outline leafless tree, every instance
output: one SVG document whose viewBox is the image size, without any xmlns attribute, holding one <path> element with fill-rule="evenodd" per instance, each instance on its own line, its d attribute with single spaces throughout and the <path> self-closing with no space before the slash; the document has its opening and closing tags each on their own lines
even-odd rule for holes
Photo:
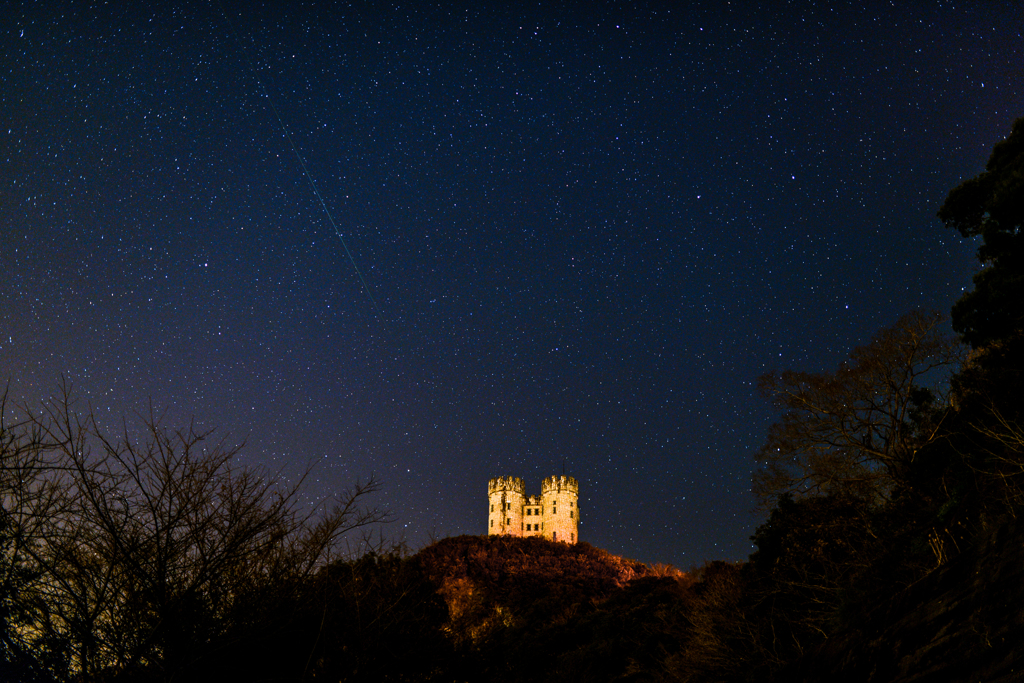
<svg viewBox="0 0 1024 683">
<path fill-rule="evenodd" d="M 792 371 L 765 374 L 759 382 L 762 393 L 785 411 L 780 421 L 770 427 L 767 440 L 756 456 L 762 467 L 755 475 L 753 489 L 763 507 L 770 508 L 781 494 L 797 495 L 839 493 L 877 503 L 888 496 L 922 446 L 937 436 L 940 425 L 928 421 L 924 409 L 947 386 L 949 374 L 957 368 L 964 351 L 952 336 L 941 331 L 942 316 L 936 313 L 913 312 L 903 316 L 892 326 L 877 333 L 869 344 L 853 350 L 847 360 L 834 373 L 811 373 Z"/>
<path fill-rule="evenodd" d="M 42 432 L 34 422 L 12 408 L 6 390 L 0 400 L 0 656 L 17 670 L 19 676 L 30 676 L 31 669 L 62 668 L 66 662 L 64 647 L 44 635 L 50 612 L 48 584 L 44 567 L 39 560 L 41 549 L 54 542 L 60 530 L 53 521 L 66 517 L 72 503 L 66 489 L 55 475 L 62 466 L 59 456 L 48 447 Z"/>
<path fill-rule="evenodd" d="M 1024 428 L 1017 417 L 1002 411 L 995 401 L 990 400 L 979 405 L 970 423 L 966 441 L 959 445 L 965 460 L 979 477 L 979 481 L 998 498 L 1008 504 L 1011 514 L 1015 514 L 1024 503 Z"/>
<path fill-rule="evenodd" d="M 354 486 L 329 505 L 310 507 L 300 497 L 302 481 L 286 486 L 282 477 L 234 463 L 239 448 L 193 426 L 171 430 L 154 411 L 143 417 L 137 434 L 126 422 L 115 435 L 103 430 L 90 413 L 78 414 L 66 391 L 11 429 L 0 430 L 3 440 L 3 512 L 6 529 L 5 570 L 17 564 L 31 580 L 24 581 L 13 601 L 33 612 L 21 620 L 19 646 L 36 651 L 50 649 L 50 660 L 66 662 L 67 673 L 87 678 L 103 672 L 146 671 L 149 676 L 172 678 L 233 638 L 244 637 L 246 625 L 254 620 L 254 596 L 279 595 L 336 557 L 339 540 L 348 532 L 387 521 L 385 512 L 364 506 L 368 497 L 379 488 L 376 480 Z"/>
</svg>

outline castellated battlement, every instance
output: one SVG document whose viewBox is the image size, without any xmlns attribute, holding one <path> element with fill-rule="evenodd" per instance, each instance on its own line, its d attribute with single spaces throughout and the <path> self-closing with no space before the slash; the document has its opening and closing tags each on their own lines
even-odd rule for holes
<svg viewBox="0 0 1024 683">
<path fill-rule="evenodd" d="M 488 481 L 488 490 L 489 494 L 503 492 L 517 493 L 524 496 L 525 488 L 523 480 L 517 477 L 497 477 Z"/>
<path fill-rule="evenodd" d="M 549 477 L 542 480 L 542 495 L 546 495 L 561 492 L 567 492 L 578 496 L 579 488 L 578 482 L 574 477 L 562 475 Z"/>
<path fill-rule="evenodd" d="M 578 541 L 578 529 L 580 514 L 578 502 L 579 486 L 575 478 L 563 475 L 548 477 L 542 480 L 542 494 L 526 496 L 523 480 L 517 477 L 497 477 L 488 481 L 488 534 L 498 534 L 522 537 L 536 536 L 559 542 L 574 543 Z"/>
</svg>

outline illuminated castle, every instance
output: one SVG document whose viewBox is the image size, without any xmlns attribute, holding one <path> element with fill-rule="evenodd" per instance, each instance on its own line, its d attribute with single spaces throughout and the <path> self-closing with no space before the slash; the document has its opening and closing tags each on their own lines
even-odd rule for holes
<svg viewBox="0 0 1024 683">
<path fill-rule="evenodd" d="M 562 475 L 543 478 L 540 496 L 526 496 L 523 480 L 516 477 L 499 477 L 488 481 L 489 508 L 488 525 L 488 534 L 503 534 L 523 537 L 530 536 L 539 536 L 548 540 L 575 543 L 578 539 L 579 510 L 578 501 L 578 483 L 575 478 Z"/>
</svg>

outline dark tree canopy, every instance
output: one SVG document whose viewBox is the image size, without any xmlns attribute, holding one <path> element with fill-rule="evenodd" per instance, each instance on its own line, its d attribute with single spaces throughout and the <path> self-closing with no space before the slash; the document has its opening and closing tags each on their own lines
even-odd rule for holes
<svg viewBox="0 0 1024 683">
<path fill-rule="evenodd" d="M 966 238 L 982 236 L 983 242 L 978 251 L 978 258 L 985 267 L 974 278 L 975 288 L 960 299 L 952 310 L 953 328 L 962 335 L 965 342 L 977 348 L 1020 335 L 1024 327 L 1024 117 L 1014 123 L 1011 134 L 1003 141 L 995 145 L 984 172 L 958 186 L 950 192 L 938 215 L 947 226 L 955 228 Z"/>
<path fill-rule="evenodd" d="M 780 421 L 770 427 L 768 437 L 756 456 L 763 466 L 754 476 L 754 491 L 764 508 L 770 508 L 780 495 L 836 494 L 876 503 L 889 497 L 894 487 L 904 483 L 907 468 L 922 445 L 935 437 L 935 428 L 926 424 L 927 407 L 936 399 L 931 388 L 943 386 L 946 376 L 958 363 L 958 346 L 942 329 L 943 317 L 936 313 L 913 312 L 901 317 L 894 325 L 877 333 L 869 344 L 852 350 L 848 359 L 833 373 L 782 372 L 763 375 L 759 381 L 761 391 L 785 411 Z"/>
</svg>

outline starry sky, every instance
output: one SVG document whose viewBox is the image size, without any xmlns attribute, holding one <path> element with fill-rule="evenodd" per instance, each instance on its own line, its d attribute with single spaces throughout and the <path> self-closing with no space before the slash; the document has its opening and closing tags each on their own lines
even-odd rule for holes
<svg viewBox="0 0 1024 683">
<path fill-rule="evenodd" d="M 384 532 L 416 549 L 436 537 L 485 531 L 487 479 L 516 474 L 537 494 L 543 477 L 564 472 L 581 480 L 582 539 L 626 557 L 687 567 L 712 559 L 745 560 L 759 518 L 749 491 L 754 454 L 776 414 L 754 389 L 758 375 L 774 369 L 826 370 L 904 312 L 917 308 L 948 310 L 976 272 L 972 246 L 934 217 L 948 190 L 981 170 L 992 146 L 1024 112 L 1024 10 L 1018 2 L 787 2 L 561 3 L 183 2 L 5 2 L 0 12 L 0 370 L 14 401 L 38 404 L 66 377 L 81 404 L 112 425 L 154 404 L 174 426 L 195 421 L 245 445 L 239 460 L 295 478 L 312 464 L 306 491 L 313 500 L 375 475 L 383 486 L 374 499 L 397 519 Z"/>
</svg>

